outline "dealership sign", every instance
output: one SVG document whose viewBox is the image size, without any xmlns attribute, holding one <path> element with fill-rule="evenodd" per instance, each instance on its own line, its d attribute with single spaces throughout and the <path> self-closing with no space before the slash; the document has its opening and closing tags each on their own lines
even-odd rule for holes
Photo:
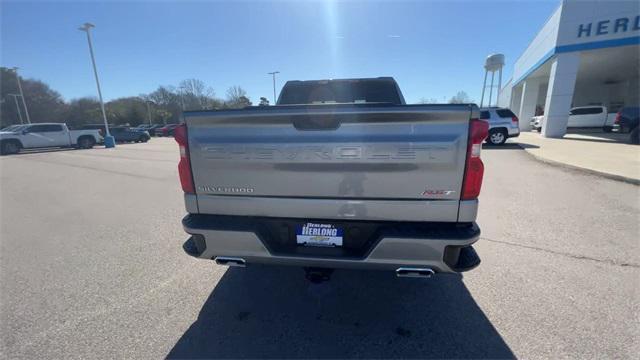
<svg viewBox="0 0 640 360">
<path fill-rule="evenodd" d="M 596 22 L 581 24 L 578 27 L 578 38 L 622 33 L 631 32 L 640 30 L 640 15 L 633 17 L 625 17 L 600 21 Z"/>
</svg>

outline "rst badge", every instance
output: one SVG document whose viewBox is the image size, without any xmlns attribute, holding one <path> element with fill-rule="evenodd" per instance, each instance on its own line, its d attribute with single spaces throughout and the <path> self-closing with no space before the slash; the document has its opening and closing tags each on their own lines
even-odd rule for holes
<svg viewBox="0 0 640 360">
<path fill-rule="evenodd" d="M 449 190 L 431 189 L 427 189 L 421 194 L 424 196 L 447 196 L 455 193 L 457 191 Z"/>
<path fill-rule="evenodd" d="M 308 246 L 342 246 L 343 242 L 343 233 L 342 229 L 331 224 L 307 223 L 296 228 L 296 240 L 297 244 Z"/>
</svg>

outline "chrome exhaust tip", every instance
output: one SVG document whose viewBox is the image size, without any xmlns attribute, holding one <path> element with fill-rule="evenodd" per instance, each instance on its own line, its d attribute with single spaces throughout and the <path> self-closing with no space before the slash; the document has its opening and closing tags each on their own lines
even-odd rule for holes
<svg viewBox="0 0 640 360">
<path fill-rule="evenodd" d="M 425 278 L 429 278 L 436 273 L 432 269 L 428 268 L 418 268 L 403 267 L 396 269 L 396 276 L 399 277 Z"/>
<path fill-rule="evenodd" d="M 244 259 L 235 257 L 228 257 L 220 256 L 215 258 L 215 260 L 216 264 L 221 265 L 233 267 L 245 267 L 246 263 Z"/>
</svg>

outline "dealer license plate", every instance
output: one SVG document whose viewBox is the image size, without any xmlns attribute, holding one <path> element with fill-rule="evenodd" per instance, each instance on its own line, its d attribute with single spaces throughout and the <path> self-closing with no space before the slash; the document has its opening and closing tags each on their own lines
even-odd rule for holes
<svg viewBox="0 0 640 360">
<path fill-rule="evenodd" d="M 343 246 L 343 230 L 340 228 L 332 224 L 316 223 L 307 223 L 297 227 L 296 232 L 296 238 L 297 244 L 308 246 L 322 246 L 326 247 Z"/>
</svg>

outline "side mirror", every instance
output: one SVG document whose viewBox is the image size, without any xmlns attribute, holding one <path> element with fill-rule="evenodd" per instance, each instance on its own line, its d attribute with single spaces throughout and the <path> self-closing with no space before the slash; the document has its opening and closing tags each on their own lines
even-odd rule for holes
<svg viewBox="0 0 640 360">
<path fill-rule="evenodd" d="M 21 133 L 23 135 L 25 135 L 29 133 L 28 129 L 24 129 L 26 130 L 22 130 Z"/>
</svg>

